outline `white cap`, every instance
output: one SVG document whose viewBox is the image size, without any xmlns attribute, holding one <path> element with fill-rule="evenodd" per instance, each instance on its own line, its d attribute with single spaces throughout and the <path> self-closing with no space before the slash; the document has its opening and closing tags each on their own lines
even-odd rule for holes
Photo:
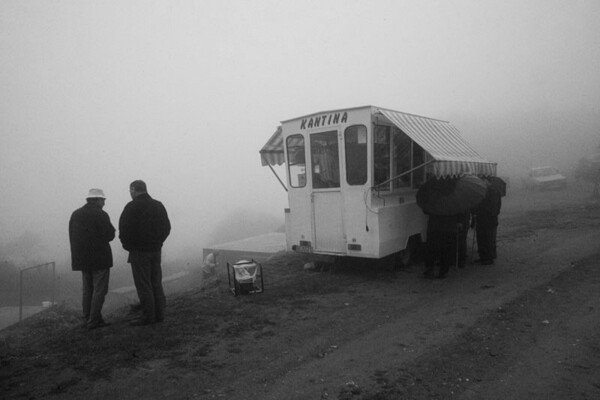
<svg viewBox="0 0 600 400">
<path fill-rule="evenodd" d="M 102 189 L 95 188 L 91 188 L 93 189 L 90 189 L 87 196 L 86 195 L 86 199 L 93 198 L 99 198 L 106 199 L 106 197 Z"/>
</svg>

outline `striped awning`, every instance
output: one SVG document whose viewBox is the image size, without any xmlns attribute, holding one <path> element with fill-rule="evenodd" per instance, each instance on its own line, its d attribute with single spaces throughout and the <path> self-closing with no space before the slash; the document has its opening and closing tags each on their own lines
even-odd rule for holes
<svg viewBox="0 0 600 400">
<path fill-rule="evenodd" d="M 379 108 L 378 111 L 419 145 L 435 161 L 427 166 L 429 172 L 438 177 L 459 175 L 463 173 L 468 173 L 483 176 L 496 176 L 496 164 L 482 158 L 461 135 L 455 127 L 448 122 L 386 109 Z M 280 165 L 284 163 L 284 154 L 282 130 L 280 125 L 260 151 L 262 166 L 273 165 Z"/>
<path fill-rule="evenodd" d="M 454 176 L 466 173 L 484 176 L 495 176 L 497 164 L 487 161 L 480 156 L 461 135 L 459 131 L 448 122 L 380 108 L 377 110 L 427 152 L 434 161 L 426 167 L 437 177 Z"/>
<path fill-rule="evenodd" d="M 283 139 L 281 126 L 279 126 L 267 142 L 260 151 L 261 159 L 262 166 L 273 165 L 280 165 L 284 163 L 284 156 Z"/>
</svg>

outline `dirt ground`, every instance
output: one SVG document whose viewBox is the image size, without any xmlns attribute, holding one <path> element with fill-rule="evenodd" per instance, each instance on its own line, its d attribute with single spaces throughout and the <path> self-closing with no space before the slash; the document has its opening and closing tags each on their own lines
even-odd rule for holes
<svg viewBox="0 0 600 400">
<path fill-rule="evenodd" d="M 600 391 L 600 204 L 590 200 L 591 188 L 571 185 L 568 191 L 539 193 L 514 190 L 504 200 L 499 229 L 497 262 L 492 266 L 469 265 L 464 270 L 452 269 L 446 280 L 421 280 L 422 264 L 394 270 L 354 264 L 331 271 L 309 272 L 302 270 L 307 256 L 282 252 L 264 263 L 265 293 L 234 297 L 229 291 L 226 277 L 202 281 L 199 272 L 169 285 L 168 312 L 165 322 L 147 327 L 129 327 L 128 307 L 118 306 L 104 316 L 112 325 L 91 332 L 78 328 L 78 310 L 56 306 L 0 332 L 0 398 L 15 399 L 282 399 L 599 399 Z"/>
</svg>

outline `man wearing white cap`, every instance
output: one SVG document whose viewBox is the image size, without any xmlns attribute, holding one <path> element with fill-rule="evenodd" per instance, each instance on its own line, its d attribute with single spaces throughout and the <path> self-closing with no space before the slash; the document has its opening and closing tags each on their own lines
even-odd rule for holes
<svg viewBox="0 0 600 400">
<path fill-rule="evenodd" d="M 101 312 L 108 289 L 110 269 L 113 265 L 112 253 L 110 243 L 115 238 L 115 229 L 111 223 L 108 214 L 102 210 L 106 197 L 101 189 L 94 188 L 89 190 L 86 200 L 86 204 L 73 212 L 69 222 L 69 233 L 72 261 L 72 270 L 82 272 L 83 282 L 83 297 L 82 301 L 84 324 L 89 329 L 103 327 L 107 325 L 102 316 Z"/>
</svg>

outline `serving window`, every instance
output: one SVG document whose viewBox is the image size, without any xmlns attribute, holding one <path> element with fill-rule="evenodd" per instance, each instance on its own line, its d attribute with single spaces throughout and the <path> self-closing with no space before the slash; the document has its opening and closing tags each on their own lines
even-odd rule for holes
<svg viewBox="0 0 600 400">
<path fill-rule="evenodd" d="M 299 188 L 306 186 L 306 164 L 305 141 L 303 136 L 299 134 L 289 136 L 286 140 L 286 144 L 288 160 L 288 175 L 291 187 Z"/>
<path fill-rule="evenodd" d="M 363 125 L 354 125 L 345 129 L 344 136 L 345 151 L 346 171 L 346 180 L 349 185 L 362 185 L 366 183 L 368 176 L 367 171 L 368 167 L 367 160 L 367 128 Z"/>
<path fill-rule="evenodd" d="M 410 172 L 411 169 L 423 164 L 425 157 L 425 153 L 423 149 L 408 136 L 398 128 L 394 126 L 380 125 L 376 125 L 374 131 L 373 163 L 374 179 L 374 186 L 380 185 L 378 189 L 390 191 L 414 188 L 418 188 L 424 181 L 425 177 L 424 168 L 420 168 Z"/>
</svg>

